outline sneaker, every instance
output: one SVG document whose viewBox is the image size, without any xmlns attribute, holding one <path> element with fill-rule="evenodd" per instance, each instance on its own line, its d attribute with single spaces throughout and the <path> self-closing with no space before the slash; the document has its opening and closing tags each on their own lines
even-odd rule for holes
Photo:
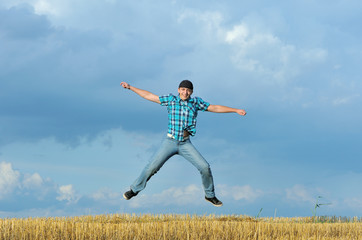
<svg viewBox="0 0 362 240">
<path fill-rule="evenodd" d="M 135 193 L 131 190 L 128 191 L 123 194 L 123 196 L 126 200 L 130 200 L 130 199 L 138 194 L 139 193 Z"/>
<path fill-rule="evenodd" d="M 214 206 L 219 207 L 223 205 L 223 203 L 215 197 L 211 198 L 209 198 L 205 197 L 205 200 L 212 203 Z"/>
</svg>

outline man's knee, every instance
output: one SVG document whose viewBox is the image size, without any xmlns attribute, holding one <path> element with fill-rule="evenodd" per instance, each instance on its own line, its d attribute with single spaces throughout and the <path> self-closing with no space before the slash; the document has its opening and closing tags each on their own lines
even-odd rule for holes
<svg viewBox="0 0 362 240">
<path fill-rule="evenodd" d="M 212 174 L 211 173 L 211 169 L 209 164 L 204 164 L 200 166 L 199 169 L 200 173 L 204 175 Z"/>
</svg>

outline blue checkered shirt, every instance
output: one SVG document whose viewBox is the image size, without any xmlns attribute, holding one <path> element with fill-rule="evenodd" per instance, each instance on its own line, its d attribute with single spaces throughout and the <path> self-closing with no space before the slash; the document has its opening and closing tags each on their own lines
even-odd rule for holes
<svg viewBox="0 0 362 240">
<path fill-rule="evenodd" d="M 190 98 L 184 102 L 179 96 L 175 96 L 172 94 L 168 94 L 170 95 L 159 96 L 160 101 L 162 106 L 167 106 L 168 114 L 168 133 L 174 136 L 175 139 L 179 141 L 184 141 L 183 135 L 185 130 L 189 132 L 191 136 L 194 136 L 196 132 L 196 119 L 198 110 L 204 111 L 208 108 L 210 104 L 197 97 Z"/>
</svg>

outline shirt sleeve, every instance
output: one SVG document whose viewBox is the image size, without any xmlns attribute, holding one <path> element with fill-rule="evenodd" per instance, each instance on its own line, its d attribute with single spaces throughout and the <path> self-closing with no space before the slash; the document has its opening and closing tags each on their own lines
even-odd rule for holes
<svg viewBox="0 0 362 240">
<path fill-rule="evenodd" d="M 169 102 L 173 95 L 171 94 L 167 94 L 169 95 L 164 95 L 160 96 L 159 95 L 160 105 L 164 106 L 168 106 Z"/>
<path fill-rule="evenodd" d="M 198 97 L 196 97 L 197 102 L 197 106 L 198 110 L 204 111 L 208 110 L 207 109 L 210 105 L 211 104 Z"/>
</svg>

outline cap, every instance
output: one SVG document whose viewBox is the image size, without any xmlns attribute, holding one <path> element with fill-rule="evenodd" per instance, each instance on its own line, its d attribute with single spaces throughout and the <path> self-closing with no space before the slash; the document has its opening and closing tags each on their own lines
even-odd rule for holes
<svg viewBox="0 0 362 240">
<path fill-rule="evenodd" d="M 191 81 L 187 80 L 183 80 L 179 85 L 179 88 L 184 87 L 184 88 L 188 88 L 192 90 L 193 90 L 193 85 Z"/>
</svg>

